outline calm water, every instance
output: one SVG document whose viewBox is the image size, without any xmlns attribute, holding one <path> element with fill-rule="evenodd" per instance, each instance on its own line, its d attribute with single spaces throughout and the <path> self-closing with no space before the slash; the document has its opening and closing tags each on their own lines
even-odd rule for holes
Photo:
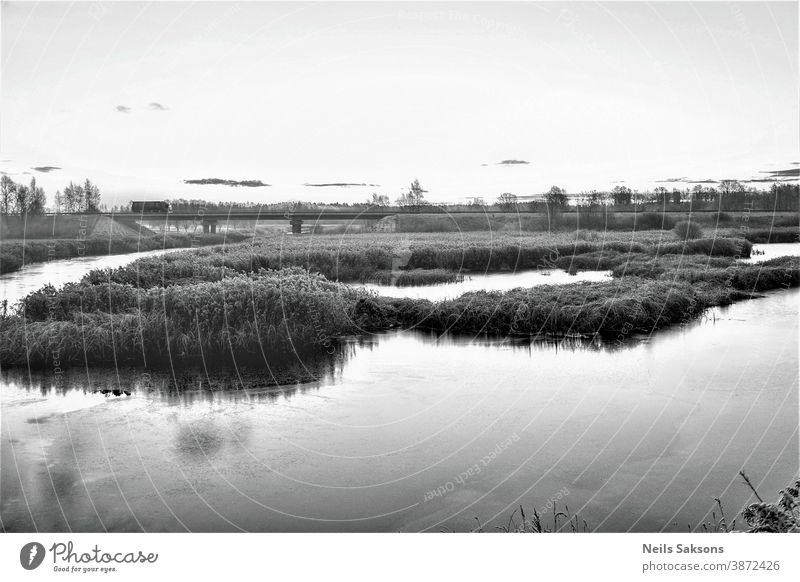
<svg viewBox="0 0 800 582">
<path fill-rule="evenodd" d="M 177 249 L 157 250 L 126 254 L 91 256 L 29 264 L 19 271 L 0 275 L 0 300 L 6 299 L 10 306 L 28 294 L 50 283 L 58 287 L 65 283 L 79 280 L 93 269 L 108 268 L 117 268 L 140 258 L 159 255 L 187 249 Z"/>
<path fill-rule="evenodd" d="M 744 467 L 763 497 L 770 499 L 798 472 L 798 289 L 722 308 L 689 325 L 617 342 L 576 341 L 565 343 L 489 340 L 400 332 L 344 341 L 316 381 L 283 389 L 267 388 L 269 373 L 262 370 L 240 370 L 223 377 L 206 377 L 203 371 L 148 376 L 131 369 L 73 370 L 63 377 L 5 370 L 0 378 L 2 405 L 0 516 L 5 530 L 142 531 L 408 531 L 473 528 L 476 515 L 488 527 L 504 524 L 519 503 L 552 519 L 552 500 L 578 514 L 594 529 L 605 531 L 683 531 L 709 517 L 715 495 L 721 497 L 729 515 L 750 500 L 749 490 L 735 476 Z M 118 389 L 120 397 L 94 391 Z"/>
<path fill-rule="evenodd" d="M 455 298 L 466 292 L 480 290 L 500 291 L 512 289 L 518 287 L 531 287 L 540 285 L 573 283 L 584 281 L 606 281 L 611 280 L 611 271 L 581 271 L 573 275 L 559 269 L 544 269 L 509 273 L 465 274 L 464 281 L 436 285 L 400 287 L 395 286 L 370 284 L 364 285 L 367 289 L 377 292 L 380 296 L 414 298 L 435 301 L 444 299 Z"/>
<path fill-rule="evenodd" d="M 743 259 L 749 262 L 761 262 L 782 256 L 800 256 L 800 243 L 774 243 L 770 244 L 753 244 L 753 250 L 756 253 L 764 253 L 762 254 L 752 254 L 749 259 Z"/>
</svg>

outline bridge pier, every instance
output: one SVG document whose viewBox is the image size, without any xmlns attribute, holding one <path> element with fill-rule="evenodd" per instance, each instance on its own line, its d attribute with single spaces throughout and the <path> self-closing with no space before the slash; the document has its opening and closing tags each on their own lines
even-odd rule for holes
<svg viewBox="0 0 800 582">
<path fill-rule="evenodd" d="M 299 218 L 292 217 L 290 220 L 292 234 L 302 234 L 302 228 L 303 220 Z"/>
<path fill-rule="evenodd" d="M 202 225 L 203 233 L 212 233 L 212 234 L 217 232 L 217 221 L 203 221 Z"/>
</svg>

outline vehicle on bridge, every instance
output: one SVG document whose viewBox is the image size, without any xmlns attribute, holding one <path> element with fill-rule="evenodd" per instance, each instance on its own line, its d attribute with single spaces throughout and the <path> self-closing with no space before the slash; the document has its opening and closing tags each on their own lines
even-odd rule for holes
<svg viewBox="0 0 800 582">
<path fill-rule="evenodd" d="M 172 212 L 172 206 L 170 202 L 166 201 L 131 201 L 131 211 L 135 213 L 168 213 Z"/>
</svg>

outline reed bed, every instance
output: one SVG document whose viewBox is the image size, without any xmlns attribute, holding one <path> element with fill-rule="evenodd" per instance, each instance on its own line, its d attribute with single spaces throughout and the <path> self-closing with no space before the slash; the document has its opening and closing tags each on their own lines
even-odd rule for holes
<svg viewBox="0 0 800 582">
<path fill-rule="evenodd" d="M 50 285 L 26 296 L 9 315 L 0 316 L 0 365 L 44 365 L 57 353 L 64 364 L 109 361 L 130 358 L 151 362 L 198 358 L 218 354 L 252 354 L 326 350 L 342 335 L 396 328 L 416 328 L 472 334 L 524 334 L 589 335 L 653 330 L 698 316 L 708 307 L 725 304 L 767 290 L 800 285 L 800 260 L 786 257 L 751 266 L 740 262 L 731 253 L 749 252 L 749 243 L 741 239 L 695 240 L 660 244 L 660 239 L 603 242 L 557 239 L 548 247 L 526 239 L 473 237 L 466 246 L 458 239 L 387 237 L 365 237 L 356 241 L 295 239 L 287 250 L 262 243 L 211 247 L 139 260 L 117 270 L 94 270 L 82 280 L 56 289 Z M 472 292 L 455 299 L 435 303 L 425 300 L 385 298 L 332 280 L 324 273 L 344 274 L 356 280 L 400 272 L 408 284 L 450 281 L 467 265 L 483 269 L 531 266 L 542 260 L 545 267 L 613 269 L 614 281 L 547 286 L 501 292 Z M 381 241 L 365 249 L 362 245 L 375 240 Z"/>
<path fill-rule="evenodd" d="M 439 233 L 435 235 L 367 235 L 296 237 L 275 237 L 258 240 L 252 244 L 229 245 L 172 253 L 164 257 L 140 259 L 113 271 L 93 271 L 85 279 L 93 284 L 113 282 L 147 287 L 155 285 L 167 286 L 194 279 L 219 280 L 233 273 L 250 273 L 294 267 L 300 267 L 334 281 L 349 282 L 365 282 L 384 279 L 389 271 L 439 272 L 428 277 L 442 283 L 445 277 L 441 272 L 494 272 L 557 267 L 569 270 L 590 269 L 609 270 L 624 263 L 631 255 L 704 254 L 709 256 L 748 257 L 752 244 L 742 239 L 700 239 L 675 243 L 670 233 L 650 233 L 646 236 L 614 236 L 597 240 L 587 240 L 564 234 L 552 236 L 507 236 L 493 237 L 486 233 L 464 236 Z"/>
<path fill-rule="evenodd" d="M 276 354 L 307 351 L 329 346 L 337 335 L 358 331 L 356 308 L 364 292 L 297 270 L 217 281 L 142 290 L 127 286 L 114 286 L 107 298 L 89 289 L 70 288 L 63 297 L 60 291 L 41 293 L 33 306 L 40 311 L 30 317 L 25 313 L 0 319 L 0 361 L 5 365 L 23 365 L 42 366 L 51 363 L 56 354 L 60 364 L 100 363 L 132 359 L 152 362 L 190 360 L 218 354 Z M 43 319 L 41 308 L 47 309 L 49 300 L 58 306 Z M 78 309 L 70 301 L 82 303 L 83 293 L 87 293 L 87 303 Z"/>
</svg>

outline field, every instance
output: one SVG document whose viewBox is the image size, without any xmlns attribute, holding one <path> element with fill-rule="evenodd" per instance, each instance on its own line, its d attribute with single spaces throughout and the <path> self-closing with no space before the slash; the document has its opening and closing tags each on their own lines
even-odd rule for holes
<svg viewBox="0 0 800 582">
<path fill-rule="evenodd" d="M 780 258 L 757 265 L 738 264 L 737 258 L 750 256 L 751 243 L 743 239 L 728 237 L 679 241 L 671 231 L 620 233 L 582 231 L 575 234 L 496 235 L 491 233 L 385 234 L 298 237 L 276 236 L 245 243 L 222 245 L 138 260 L 120 269 L 91 271 L 83 280 L 55 290 L 51 285 L 29 295 L 1 319 L 1 364 L 46 366 L 56 352 L 61 364 L 122 361 L 154 366 L 220 354 L 229 360 L 293 352 L 324 352 L 341 336 L 399 328 L 419 328 L 460 333 L 585 335 L 645 332 L 700 316 L 707 307 L 728 304 L 766 290 L 800 285 L 797 259 Z M 467 272 L 510 271 L 551 267 L 613 270 L 613 281 L 518 289 L 503 293 L 475 292 L 444 302 L 383 298 L 346 282 L 384 281 L 392 275 L 408 284 L 452 281 Z"/>
</svg>

